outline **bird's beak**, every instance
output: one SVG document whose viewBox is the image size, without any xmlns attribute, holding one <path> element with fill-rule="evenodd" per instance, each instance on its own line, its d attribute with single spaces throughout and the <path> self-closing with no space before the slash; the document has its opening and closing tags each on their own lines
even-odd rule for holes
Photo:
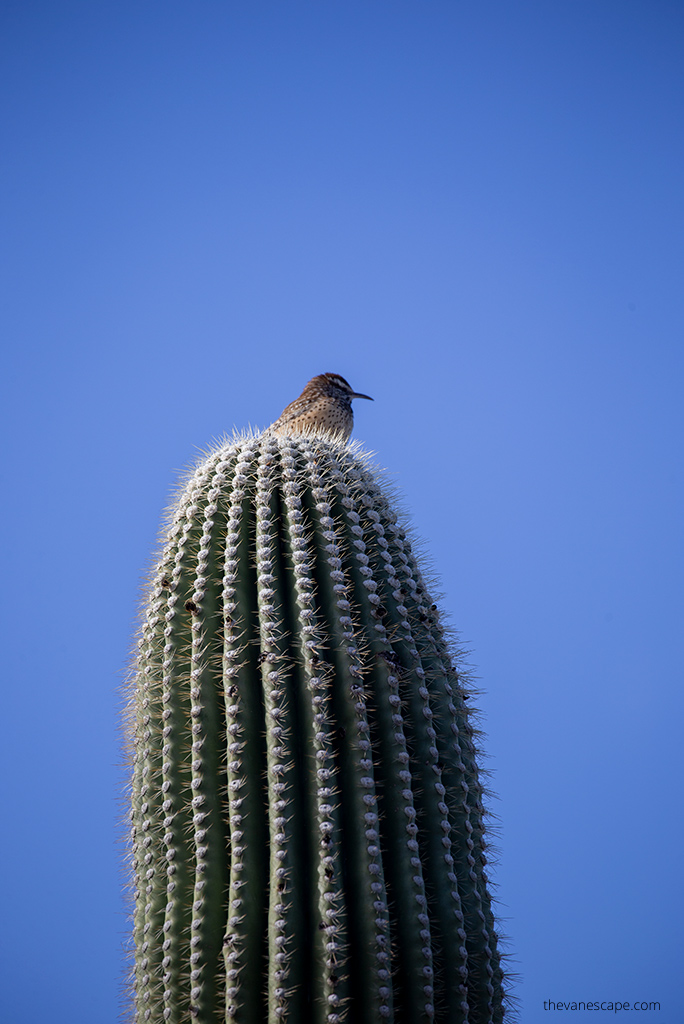
<svg viewBox="0 0 684 1024">
<path fill-rule="evenodd" d="M 369 396 L 363 394 L 355 393 L 354 393 L 350 395 L 350 398 L 355 399 L 360 398 L 370 400 L 374 400 Z"/>
</svg>

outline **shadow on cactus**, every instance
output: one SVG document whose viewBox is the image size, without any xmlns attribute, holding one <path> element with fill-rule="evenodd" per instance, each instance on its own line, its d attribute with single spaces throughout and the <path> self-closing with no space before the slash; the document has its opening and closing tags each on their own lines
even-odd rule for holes
<svg viewBox="0 0 684 1024">
<path fill-rule="evenodd" d="M 149 589 L 129 707 L 132 762 L 131 850 L 134 876 L 134 1018 L 136 1022 L 263 1024 L 499 1023 L 505 1015 L 504 978 L 486 873 L 482 796 L 476 746 L 458 670 L 405 530 L 365 453 L 320 429 L 297 434 L 236 435 L 201 462 L 171 511 L 169 528 Z"/>
</svg>

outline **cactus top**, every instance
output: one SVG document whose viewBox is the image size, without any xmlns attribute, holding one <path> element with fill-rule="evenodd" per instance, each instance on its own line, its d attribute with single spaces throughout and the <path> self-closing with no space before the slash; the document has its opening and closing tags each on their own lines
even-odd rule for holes
<svg viewBox="0 0 684 1024">
<path fill-rule="evenodd" d="M 131 847 L 135 873 L 134 992 L 137 1022 L 221 1021 L 233 1024 L 340 1024 L 499 1023 L 503 1017 L 503 975 L 485 868 L 483 810 L 475 741 L 460 670 L 400 519 L 361 449 L 312 433 L 293 436 L 270 433 L 236 436 L 201 462 L 172 509 L 164 546 L 151 580 L 131 704 L 133 762 Z"/>
</svg>

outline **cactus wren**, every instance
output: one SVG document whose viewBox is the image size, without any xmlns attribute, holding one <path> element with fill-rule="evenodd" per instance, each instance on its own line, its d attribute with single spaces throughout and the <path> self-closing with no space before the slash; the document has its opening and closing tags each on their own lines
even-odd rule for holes
<svg viewBox="0 0 684 1024">
<path fill-rule="evenodd" d="M 299 397 L 289 404 L 271 428 L 277 434 L 297 433 L 310 427 L 317 427 L 339 436 L 345 441 L 349 438 L 353 425 L 352 399 L 357 398 L 372 400 L 369 396 L 354 392 L 348 382 L 338 374 L 326 373 L 314 377 L 307 384 Z"/>
</svg>

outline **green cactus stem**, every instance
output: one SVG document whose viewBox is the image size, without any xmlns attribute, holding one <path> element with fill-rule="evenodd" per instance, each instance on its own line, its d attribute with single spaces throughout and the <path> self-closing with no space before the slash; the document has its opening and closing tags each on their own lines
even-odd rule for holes
<svg viewBox="0 0 684 1024">
<path fill-rule="evenodd" d="M 135 1022 L 254 1024 L 499 1024 L 505 1015 L 504 977 L 485 867 L 485 827 L 476 739 L 454 650 L 450 648 L 404 527 L 363 451 L 320 434 L 278 436 L 268 433 L 235 436 L 200 463 L 172 510 L 162 552 L 150 584 L 130 705 L 132 760 L 131 847 L 135 885 L 133 994 Z"/>
</svg>

